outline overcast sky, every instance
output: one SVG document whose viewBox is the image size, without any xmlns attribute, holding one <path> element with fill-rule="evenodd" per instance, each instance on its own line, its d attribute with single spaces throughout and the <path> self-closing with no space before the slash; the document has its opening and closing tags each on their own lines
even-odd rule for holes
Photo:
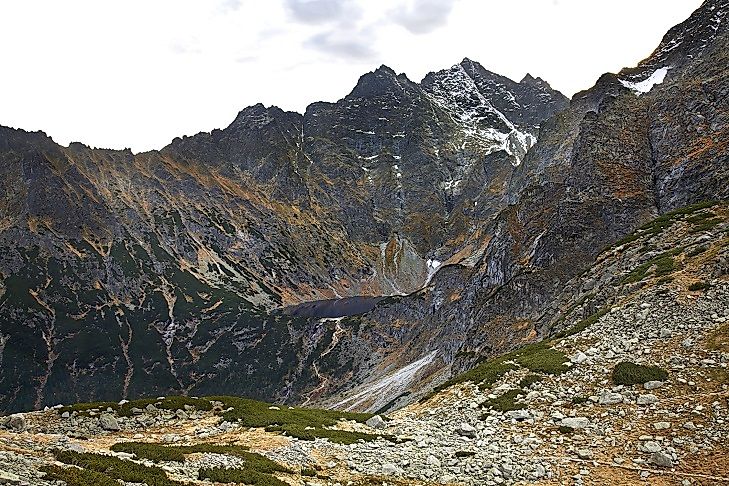
<svg viewBox="0 0 729 486">
<path fill-rule="evenodd" d="M 384 63 L 418 82 L 428 72 L 448 67 L 467 57 L 478 61 L 488 69 L 519 81 L 527 72 L 543 78 L 569 96 L 592 85 L 600 74 L 632 65 L 649 55 L 669 28 L 689 16 L 702 1 L 698 0 L 123 0 L 1 0 L 0 5 L 0 124 L 31 130 L 42 130 L 64 145 L 77 140 L 96 147 L 120 148 L 131 147 L 135 152 L 164 147 L 173 137 L 227 126 L 243 107 L 259 102 L 301 112 L 311 101 L 336 101 L 352 89 L 360 75 Z"/>
</svg>

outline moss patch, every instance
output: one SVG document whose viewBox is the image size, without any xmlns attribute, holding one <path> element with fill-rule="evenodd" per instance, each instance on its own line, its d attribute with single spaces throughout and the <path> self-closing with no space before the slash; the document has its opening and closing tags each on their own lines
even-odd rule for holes
<svg viewBox="0 0 729 486">
<path fill-rule="evenodd" d="M 650 381 L 665 381 L 668 377 L 667 371 L 657 366 L 646 366 L 640 365 L 630 362 L 620 362 L 615 367 L 612 374 L 612 380 L 617 385 L 628 385 L 643 384 Z"/>
</svg>

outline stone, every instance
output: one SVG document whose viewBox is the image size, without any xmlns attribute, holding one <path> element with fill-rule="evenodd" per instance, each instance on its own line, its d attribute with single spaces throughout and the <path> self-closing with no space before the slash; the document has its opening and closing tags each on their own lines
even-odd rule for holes
<svg viewBox="0 0 729 486">
<path fill-rule="evenodd" d="M 643 395 L 639 395 L 637 402 L 638 405 L 650 405 L 658 402 L 659 401 L 657 397 L 655 395 L 651 394 L 647 394 Z"/>
<path fill-rule="evenodd" d="M 669 429 L 671 425 L 669 422 L 661 421 L 662 422 L 657 422 L 653 424 L 653 427 L 657 430 L 662 430 Z"/>
<path fill-rule="evenodd" d="M 588 356 L 584 353 L 580 351 L 577 352 L 577 353 L 570 358 L 570 361 L 575 364 L 580 364 L 584 362 L 588 359 Z"/>
<path fill-rule="evenodd" d="M 612 392 L 606 392 L 601 395 L 599 399 L 599 404 L 604 405 L 612 405 L 620 403 L 623 401 L 623 397 L 621 394 Z"/>
<path fill-rule="evenodd" d="M 588 449 L 578 449 L 577 451 L 577 455 L 580 459 L 587 460 L 592 460 L 593 458 L 593 452 Z"/>
<path fill-rule="evenodd" d="M 367 426 L 368 426 L 375 429 L 383 429 L 386 427 L 386 423 L 382 418 L 380 415 L 374 415 L 374 416 L 370 418 L 365 422 Z"/>
<path fill-rule="evenodd" d="M 472 438 L 476 438 L 477 432 L 475 428 L 469 424 L 465 423 L 461 423 L 459 427 L 455 430 L 459 435 Z"/>
<path fill-rule="evenodd" d="M 99 424 L 104 430 L 111 431 L 119 431 L 120 427 L 117 420 L 112 414 L 105 413 L 99 416 Z"/>
<path fill-rule="evenodd" d="M 438 458 L 431 454 L 427 456 L 426 463 L 427 464 L 436 468 L 442 467 L 441 466 L 441 462 Z"/>
<path fill-rule="evenodd" d="M 662 452 L 656 452 L 651 455 L 650 462 L 660 467 L 673 467 L 673 460 L 671 456 Z"/>
<path fill-rule="evenodd" d="M 536 466 L 533 474 L 536 479 L 540 479 L 544 477 L 546 474 L 546 470 L 543 465 L 539 464 L 536 465 Z"/>
<path fill-rule="evenodd" d="M 22 484 L 20 477 L 13 473 L 5 471 L 0 470 L 0 485 L 18 485 Z"/>
<path fill-rule="evenodd" d="M 21 432 L 25 431 L 27 427 L 27 423 L 24 416 L 20 414 L 16 414 L 10 416 L 7 422 L 7 427 L 15 432 Z"/>
<path fill-rule="evenodd" d="M 385 475 L 399 475 L 403 473 L 402 469 L 396 465 L 391 463 L 387 463 L 382 465 L 382 474 Z"/>
<path fill-rule="evenodd" d="M 584 417 L 567 417 L 560 420 L 560 425 L 574 429 L 583 429 L 587 428 L 590 424 L 589 418 Z"/>
<path fill-rule="evenodd" d="M 654 441 L 647 441 L 641 445 L 642 450 L 643 452 L 652 453 L 659 452 L 661 449 L 661 445 Z"/>
<path fill-rule="evenodd" d="M 523 409 L 518 409 L 520 410 L 515 410 L 509 411 L 505 414 L 510 418 L 519 421 L 528 420 L 533 418 L 531 413 L 527 410 Z"/>
<path fill-rule="evenodd" d="M 657 389 L 663 386 L 663 382 L 659 381 L 648 381 L 643 385 L 646 390 L 650 390 Z"/>
</svg>

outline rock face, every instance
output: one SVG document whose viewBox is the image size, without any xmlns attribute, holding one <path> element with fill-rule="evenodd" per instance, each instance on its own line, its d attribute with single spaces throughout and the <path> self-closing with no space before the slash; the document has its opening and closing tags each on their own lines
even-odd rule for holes
<svg viewBox="0 0 729 486">
<path fill-rule="evenodd" d="M 403 345 L 395 350 L 375 349 L 382 354 L 378 361 L 393 368 L 392 357 L 396 356 L 403 367 L 430 353 L 437 353 L 429 374 L 415 379 L 411 388 L 398 388 L 400 394 L 420 388 L 425 380 L 439 381 L 438 365 L 453 374 L 466 370 L 484 358 L 549 334 L 560 324 L 561 310 L 579 303 L 579 297 L 600 291 L 612 296 L 621 290 L 605 286 L 609 276 L 599 273 L 586 282 L 578 276 L 593 264 L 601 251 L 657 216 L 698 201 L 729 198 L 728 141 L 729 137 L 729 73 L 724 67 L 729 61 L 729 1 L 706 1 L 687 21 L 668 32 L 655 52 L 637 67 L 602 76 L 594 87 L 575 95 L 568 108 L 540 125 L 539 139 L 515 171 L 509 186 L 510 204 L 482 230 L 488 236 L 478 258 L 450 259 L 424 290 L 393 303 L 378 306 L 359 320 L 360 335 L 381 335 L 389 323 L 398 322 L 397 332 L 378 339 Z"/>
<path fill-rule="evenodd" d="M 314 103 L 303 115 L 257 105 L 243 110 L 228 128 L 175 140 L 160 152 L 137 153 L 57 145 L 43 134 L 0 128 L 0 277 L 0 408 L 10 410 L 88 399 L 114 399 L 181 392 L 196 394 L 234 394 L 290 402 L 326 402 L 344 408 L 386 409 L 416 397 L 423 386 L 470 367 L 482 358 L 545 335 L 560 325 L 560 306 L 578 305 L 579 297 L 606 287 L 599 274 L 584 282 L 577 277 L 594 262 L 601 250 L 657 215 L 696 201 L 729 197 L 727 154 L 727 0 L 712 0 L 668 33 L 654 54 L 637 67 L 602 76 L 595 86 L 569 101 L 542 80 L 528 76 L 518 83 L 489 72 L 470 59 L 415 83 L 384 66 L 363 76 L 350 94 L 336 103 Z M 327 318 L 281 313 L 278 308 L 309 301 L 354 296 L 388 296 L 363 316 Z"/>
<path fill-rule="evenodd" d="M 113 399 L 178 392 L 235 394 L 300 401 L 307 391 L 319 389 L 319 373 L 339 369 L 343 376 L 352 371 L 347 363 L 313 363 L 338 342 L 351 344 L 316 312 L 281 314 L 278 309 L 304 302 L 355 296 L 376 297 L 405 294 L 420 289 L 449 257 L 476 255 L 482 235 L 472 229 L 495 217 L 506 204 L 508 181 L 536 136 L 538 124 L 568 104 L 568 100 L 543 82 L 514 82 L 488 72 L 469 60 L 460 65 L 431 75 L 420 85 L 384 66 L 363 76 L 350 94 L 336 103 L 313 103 L 303 115 L 257 105 L 242 110 L 228 128 L 177 139 L 162 150 L 140 154 L 91 148 L 75 143 L 63 148 L 41 133 L 0 128 L 0 334 L 0 409 L 12 410 L 87 399 Z M 451 72 L 459 73 L 458 83 L 450 83 Z"/>
</svg>

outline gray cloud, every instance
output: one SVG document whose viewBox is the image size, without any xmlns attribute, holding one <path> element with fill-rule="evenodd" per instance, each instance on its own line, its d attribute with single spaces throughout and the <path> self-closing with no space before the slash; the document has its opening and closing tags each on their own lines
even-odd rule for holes
<svg viewBox="0 0 729 486">
<path fill-rule="evenodd" d="M 325 53 L 334 55 L 341 58 L 358 61 L 370 60 L 376 57 L 377 53 L 371 46 L 373 45 L 373 37 L 370 30 L 348 32 L 338 29 L 319 33 L 309 38 L 304 44 L 307 47 L 315 49 Z"/>
<path fill-rule="evenodd" d="M 292 17 L 297 21 L 310 24 L 319 24 L 337 21 L 352 21 L 358 19 L 361 15 L 361 9 L 351 0 L 284 0 L 284 6 Z"/>
<path fill-rule="evenodd" d="M 407 5 L 402 5 L 393 10 L 393 20 L 414 34 L 425 34 L 445 25 L 454 5 L 459 0 L 414 0 Z"/>
</svg>

